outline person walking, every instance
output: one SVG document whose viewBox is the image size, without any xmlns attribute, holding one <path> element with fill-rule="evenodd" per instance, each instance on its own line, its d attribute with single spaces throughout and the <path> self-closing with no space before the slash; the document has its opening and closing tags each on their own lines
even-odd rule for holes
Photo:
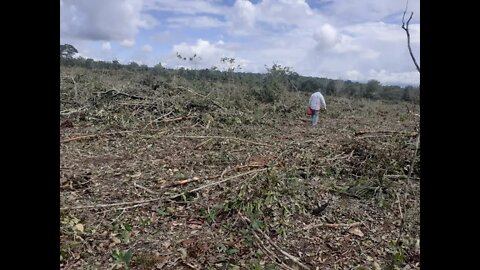
<svg viewBox="0 0 480 270">
<path fill-rule="evenodd" d="M 326 112 L 326 103 L 324 98 L 320 91 L 322 89 L 318 89 L 317 92 L 313 93 L 310 98 L 309 101 L 309 107 L 312 111 L 311 119 L 311 123 L 313 127 L 316 127 L 318 122 L 320 109 L 324 109 Z"/>
</svg>

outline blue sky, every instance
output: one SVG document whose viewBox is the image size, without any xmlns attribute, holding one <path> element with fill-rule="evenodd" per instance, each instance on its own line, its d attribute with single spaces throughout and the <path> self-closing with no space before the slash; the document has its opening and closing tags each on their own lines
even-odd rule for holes
<svg viewBox="0 0 480 270">
<path fill-rule="evenodd" d="M 392 0 L 196 0 L 60 0 L 60 44 L 74 44 L 82 57 L 110 61 L 117 58 L 121 63 L 135 62 L 152 66 L 161 62 L 165 66 L 173 68 L 181 67 L 193 68 L 194 64 L 189 61 L 180 61 L 176 56 L 176 52 L 188 57 L 197 54 L 201 58 L 195 63 L 197 68 L 209 68 L 215 66 L 221 69 L 227 67 L 222 65 L 220 59 L 226 57 L 235 58 L 235 64 L 240 66 L 242 71 L 253 72 L 265 72 L 265 65 L 270 66 L 275 63 L 291 67 L 301 75 L 366 82 L 370 79 L 375 79 L 386 85 L 419 85 L 419 75 L 409 55 L 405 31 L 401 27 L 402 16 L 407 1 Z M 413 11 L 414 15 L 410 24 L 411 44 L 414 55 L 420 65 L 420 0 L 410 0 L 408 4 L 408 14 Z"/>
</svg>

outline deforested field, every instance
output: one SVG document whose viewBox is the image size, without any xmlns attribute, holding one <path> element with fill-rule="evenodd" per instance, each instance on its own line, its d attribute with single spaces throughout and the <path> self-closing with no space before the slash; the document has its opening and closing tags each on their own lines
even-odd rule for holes
<svg viewBox="0 0 480 270">
<path fill-rule="evenodd" d="M 305 112 L 310 92 L 292 91 L 275 92 L 275 102 L 263 102 L 257 93 L 268 94 L 273 87 L 258 93 L 250 84 L 233 81 L 191 80 L 174 73 L 153 75 L 145 71 L 88 69 L 77 67 L 61 67 L 60 93 L 61 97 L 60 127 L 61 269 L 393 269 L 420 269 L 420 179 L 419 106 L 401 101 L 390 101 L 343 97 L 336 95 L 325 96 L 328 110 L 320 114 L 319 128 L 313 129 Z"/>
</svg>

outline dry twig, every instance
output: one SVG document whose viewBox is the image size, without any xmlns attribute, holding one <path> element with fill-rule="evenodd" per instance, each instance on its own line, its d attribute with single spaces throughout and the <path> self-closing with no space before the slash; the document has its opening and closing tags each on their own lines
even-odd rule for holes
<svg viewBox="0 0 480 270">
<path fill-rule="evenodd" d="M 259 229 L 254 230 L 262 234 L 267 241 L 281 253 L 288 258 L 304 269 L 309 270 L 310 268 L 301 262 L 300 263 L 300 259 L 288 253 L 282 249 L 266 234 L 261 230 Z M 250 223 L 251 222 L 248 218 L 244 216 L 239 212 L 239 216 L 244 220 L 249 222 Z"/>
</svg>

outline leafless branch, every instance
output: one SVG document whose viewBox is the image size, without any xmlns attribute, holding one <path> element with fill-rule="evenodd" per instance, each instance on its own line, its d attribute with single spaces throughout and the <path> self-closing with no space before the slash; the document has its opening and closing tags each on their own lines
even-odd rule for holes
<svg viewBox="0 0 480 270">
<path fill-rule="evenodd" d="M 410 43 L 410 35 L 408 27 L 409 27 L 409 24 L 413 16 L 413 12 L 412 11 L 409 18 L 406 23 L 405 20 L 405 15 L 407 11 L 408 4 L 408 0 L 407 0 L 407 4 L 404 12 L 402 18 L 402 29 L 404 29 L 405 30 L 407 35 L 408 47 L 410 55 L 415 65 L 418 72 L 420 73 L 420 68 L 416 61 L 416 60 L 412 52 L 411 46 Z"/>
</svg>

